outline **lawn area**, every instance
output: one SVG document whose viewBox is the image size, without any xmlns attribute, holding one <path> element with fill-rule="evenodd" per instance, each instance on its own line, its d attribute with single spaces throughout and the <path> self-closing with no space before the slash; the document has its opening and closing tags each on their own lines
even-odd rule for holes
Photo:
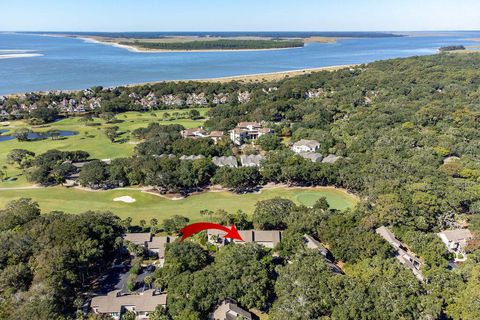
<svg viewBox="0 0 480 320">
<path fill-rule="evenodd" d="M 156 218 L 160 221 L 176 214 L 187 216 L 193 221 L 204 219 L 199 212 L 204 209 L 215 210 L 224 209 L 231 213 L 241 209 L 249 214 L 253 213 L 254 206 L 257 201 L 279 197 L 290 199 L 296 203 L 310 206 L 321 197 L 326 197 L 331 207 L 338 209 L 345 209 L 353 207 L 357 201 L 355 197 L 339 189 L 329 188 L 304 189 L 292 188 L 264 189 L 260 193 L 239 195 L 226 192 L 209 192 L 188 197 L 182 200 L 171 200 L 139 191 L 133 190 L 86 191 L 61 187 L 53 187 L 38 189 L 0 191 L 0 209 L 9 201 L 23 197 L 31 198 L 39 203 L 43 213 L 55 210 L 76 214 L 89 210 L 106 210 L 111 211 L 122 218 L 131 217 L 136 224 L 141 219 L 148 221 L 152 218 Z M 113 199 L 122 196 L 129 196 L 137 200 L 133 203 L 114 202 Z"/>
<path fill-rule="evenodd" d="M 180 124 L 187 128 L 191 128 L 203 125 L 204 120 L 198 120 L 182 119 L 167 121 L 162 121 L 163 115 L 166 111 L 171 115 L 178 113 L 184 112 L 189 110 L 160 110 L 153 112 L 128 112 L 117 115 L 117 119 L 124 121 L 117 124 L 105 124 L 105 120 L 97 119 L 90 124 L 97 124 L 93 126 L 87 126 L 77 117 L 67 118 L 45 126 L 39 127 L 35 127 L 29 126 L 25 121 L 13 121 L 9 122 L 8 126 L 1 126 L 0 129 L 11 131 L 3 134 L 6 135 L 20 128 L 28 128 L 38 132 L 47 131 L 52 129 L 78 132 L 78 135 L 66 137 L 62 139 L 56 140 L 47 139 L 38 141 L 34 141 L 20 142 L 15 139 L 7 141 L 0 141 L 0 168 L 7 165 L 7 174 L 11 177 L 17 177 L 18 181 L 6 182 L 0 182 L 0 187 L 13 187 L 30 185 L 21 174 L 21 170 L 13 167 L 6 164 L 6 156 L 13 149 L 26 149 L 34 152 L 40 154 L 48 150 L 55 149 L 66 151 L 81 150 L 86 151 L 90 154 L 92 158 L 105 159 L 111 159 L 121 157 L 127 157 L 132 155 L 135 145 L 139 141 L 136 141 L 131 137 L 130 132 L 138 128 L 147 127 L 150 122 L 157 122 L 161 124 Z M 125 133 L 120 137 L 129 140 L 124 143 L 113 143 L 108 140 L 103 131 L 104 128 L 113 125 L 118 126 L 120 131 Z M 207 108 L 197 109 L 203 117 L 208 110 Z"/>
</svg>

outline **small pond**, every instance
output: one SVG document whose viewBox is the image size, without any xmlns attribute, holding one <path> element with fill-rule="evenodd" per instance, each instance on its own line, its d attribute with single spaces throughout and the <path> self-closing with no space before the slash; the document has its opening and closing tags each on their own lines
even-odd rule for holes
<svg viewBox="0 0 480 320">
<path fill-rule="evenodd" d="M 49 132 L 32 132 L 28 134 L 28 138 L 29 140 L 33 140 L 46 139 L 51 137 L 51 133 Z M 0 142 L 13 140 L 17 138 L 13 135 L 1 135 L 3 133 L 8 131 L 4 130 L 0 130 L 0 138 Z M 78 132 L 74 131 L 72 131 L 58 130 L 59 137 L 64 137 L 73 136 L 78 134 Z"/>
</svg>

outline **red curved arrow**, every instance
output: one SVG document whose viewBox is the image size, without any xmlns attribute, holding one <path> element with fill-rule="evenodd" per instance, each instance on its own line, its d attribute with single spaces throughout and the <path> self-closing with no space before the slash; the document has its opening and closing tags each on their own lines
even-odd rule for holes
<svg viewBox="0 0 480 320">
<path fill-rule="evenodd" d="M 197 223 L 191 224 L 181 229 L 180 231 L 183 235 L 181 241 L 186 239 L 194 234 L 205 230 L 214 229 L 221 230 L 225 232 L 224 238 L 236 239 L 237 240 L 244 241 L 240 234 L 238 232 L 234 225 L 232 223 L 231 229 L 219 224 L 211 223 L 199 222 L 201 223 Z"/>
</svg>

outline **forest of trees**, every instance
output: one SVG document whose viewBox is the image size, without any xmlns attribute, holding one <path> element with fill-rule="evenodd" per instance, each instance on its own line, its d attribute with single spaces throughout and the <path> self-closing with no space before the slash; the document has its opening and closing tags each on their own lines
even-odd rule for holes
<svg viewBox="0 0 480 320">
<path fill-rule="evenodd" d="M 461 45 L 451 45 L 453 46 L 449 46 L 441 47 L 439 50 L 442 52 L 451 51 L 466 50 L 465 46 Z"/>
<path fill-rule="evenodd" d="M 76 312 L 84 302 L 82 293 L 86 286 L 109 267 L 121 242 L 119 238 L 124 230 L 120 223 L 120 219 L 109 212 L 88 212 L 78 215 L 67 214 L 60 212 L 53 212 L 40 215 L 40 210 L 37 204 L 27 198 L 11 202 L 6 208 L 0 210 L 0 319 L 74 319 Z"/>
<path fill-rule="evenodd" d="M 121 42 L 122 45 L 134 45 L 137 47 L 148 49 L 165 50 L 231 50 L 254 49 L 269 49 L 286 48 L 303 47 L 305 43 L 301 40 L 256 40 L 234 39 L 220 39 L 218 40 L 200 40 L 181 42 L 144 42 L 137 40 L 133 42 Z"/>
</svg>

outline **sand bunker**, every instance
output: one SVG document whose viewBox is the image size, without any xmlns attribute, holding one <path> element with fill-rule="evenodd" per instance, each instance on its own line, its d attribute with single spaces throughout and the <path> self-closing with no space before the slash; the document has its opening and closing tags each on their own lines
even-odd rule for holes
<svg viewBox="0 0 480 320">
<path fill-rule="evenodd" d="M 136 202 L 136 199 L 133 198 L 129 196 L 121 196 L 123 197 L 118 197 L 112 200 L 116 202 L 132 203 Z"/>
</svg>

